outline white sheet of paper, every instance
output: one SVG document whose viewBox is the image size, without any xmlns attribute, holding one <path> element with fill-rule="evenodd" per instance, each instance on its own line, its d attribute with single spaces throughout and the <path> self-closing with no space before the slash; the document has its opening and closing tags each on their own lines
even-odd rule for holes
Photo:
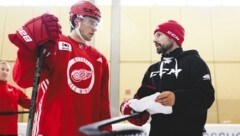
<svg viewBox="0 0 240 136">
<path fill-rule="evenodd" d="M 161 93 L 158 92 L 154 94 L 143 98 L 141 99 L 132 101 L 129 106 L 135 110 L 137 112 L 144 112 L 142 111 L 146 110 L 151 114 L 163 113 L 164 114 L 171 114 L 172 112 L 172 106 L 164 106 L 161 104 L 157 102 L 155 102 L 156 97 Z"/>
</svg>

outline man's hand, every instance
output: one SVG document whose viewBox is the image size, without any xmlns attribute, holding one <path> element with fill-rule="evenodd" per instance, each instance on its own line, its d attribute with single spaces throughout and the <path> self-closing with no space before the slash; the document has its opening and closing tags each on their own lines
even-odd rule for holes
<svg viewBox="0 0 240 136">
<path fill-rule="evenodd" d="M 158 96 L 157 97 L 155 101 L 160 103 L 165 106 L 173 106 L 175 103 L 175 94 L 173 92 L 169 91 L 164 91 Z"/>
</svg>

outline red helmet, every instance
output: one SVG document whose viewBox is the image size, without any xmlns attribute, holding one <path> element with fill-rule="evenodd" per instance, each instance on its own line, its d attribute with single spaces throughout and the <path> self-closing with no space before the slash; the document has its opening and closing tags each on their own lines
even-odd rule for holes
<svg viewBox="0 0 240 136">
<path fill-rule="evenodd" d="M 99 9 L 94 5 L 90 2 L 85 0 L 81 0 L 83 1 L 80 1 L 71 6 L 69 14 L 70 14 L 70 21 L 72 21 L 72 16 L 76 14 L 76 15 L 89 16 L 94 18 L 100 21 L 101 17 L 101 14 Z"/>
</svg>

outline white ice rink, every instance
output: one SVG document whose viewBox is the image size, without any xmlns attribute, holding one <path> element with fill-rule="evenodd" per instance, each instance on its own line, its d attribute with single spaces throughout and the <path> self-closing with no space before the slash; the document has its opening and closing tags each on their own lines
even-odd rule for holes
<svg viewBox="0 0 240 136">
<path fill-rule="evenodd" d="M 206 124 L 206 127 L 207 133 L 204 134 L 204 136 L 240 136 L 240 124 Z M 142 128 L 141 127 L 137 127 L 128 123 L 118 123 L 113 125 L 113 129 L 115 130 L 124 129 L 135 128 L 143 129 L 148 135 L 149 128 L 150 128 L 149 124 L 144 125 Z M 25 136 L 26 134 L 26 130 L 27 124 L 25 123 L 19 123 L 19 136 Z"/>
</svg>

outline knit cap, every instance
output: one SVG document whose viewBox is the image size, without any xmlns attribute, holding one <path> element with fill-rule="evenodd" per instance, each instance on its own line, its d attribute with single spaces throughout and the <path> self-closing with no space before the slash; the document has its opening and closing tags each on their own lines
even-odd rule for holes
<svg viewBox="0 0 240 136">
<path fill-rule="evenodd" d="M 183 41 L 184 41 L 184 35 L 185 31 L 183 27 L 177 22 L 173 20 L 169 20 L 169 21 L 158 25 L 154 32 L 154 34 L 157 32 L 161 32 L 163 33 L 174 40 L 179 46 L 181 46 Z"/>
</svg>

